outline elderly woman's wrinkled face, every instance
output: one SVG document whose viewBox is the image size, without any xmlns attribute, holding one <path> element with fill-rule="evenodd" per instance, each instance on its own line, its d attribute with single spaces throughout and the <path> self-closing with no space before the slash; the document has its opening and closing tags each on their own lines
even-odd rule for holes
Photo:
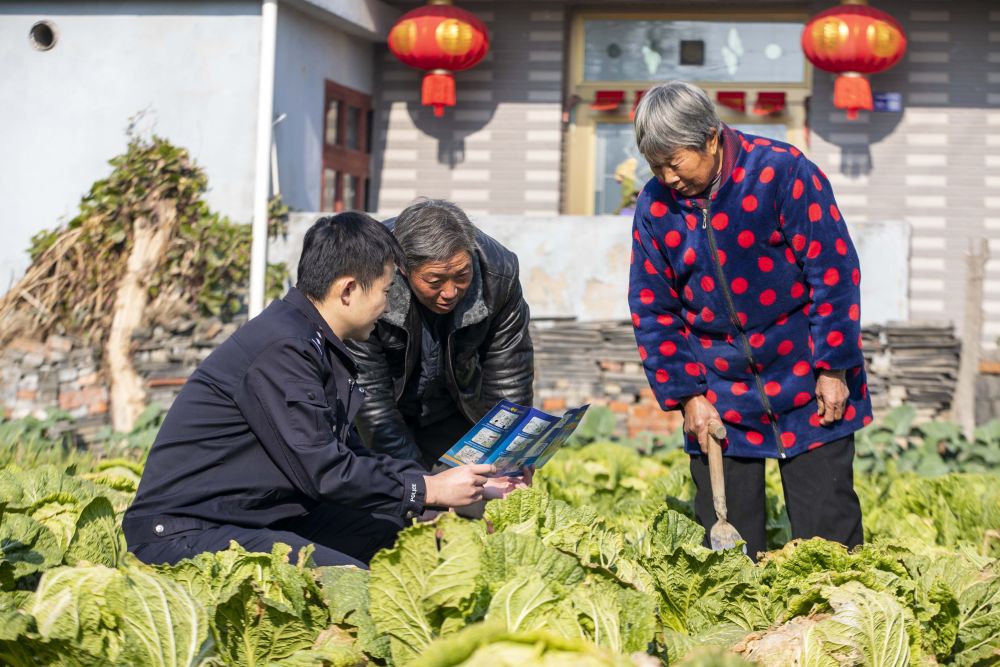
<svg viewBox="0 0 1000 667">
<path fill-rule="evenodd" d="M 699 150 L 684 148 L 678 149 L 661 164 L 652 165 L 653 172 L 664 184 L 683 196 L 689 197 L 701 193 L 708 187 L 719 168 L 721 156 L 719 136 L 716 132 L 706 143 L 705 149 Z"/>
</svg>

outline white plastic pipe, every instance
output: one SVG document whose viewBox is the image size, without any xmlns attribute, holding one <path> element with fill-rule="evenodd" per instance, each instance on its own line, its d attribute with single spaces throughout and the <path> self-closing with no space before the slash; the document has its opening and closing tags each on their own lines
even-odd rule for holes
<svg viewBox="0 0 1000 667">
<path fill-rule="evenodd" d="M 270 181 L 270 157 L 272 133 L 277 17 L 277 0 L 262 0 L 259 87 L 255 163 L 250 283 L 249 290 L 249 317 L 253 318 L 263 310 L 264 305 L 267 251 L 268 208 Z"/>
<path fill-rule="evenodd" d="M 272 129 L 270 159 L 271 181 L 271 193 L 274 198 L 280 195 L 280 184 L 278 162 L 278 156 L 276 140 L 276 127 L 287 118 L 287 113 L 282 113 L 272 120 Z"/>
</svg>

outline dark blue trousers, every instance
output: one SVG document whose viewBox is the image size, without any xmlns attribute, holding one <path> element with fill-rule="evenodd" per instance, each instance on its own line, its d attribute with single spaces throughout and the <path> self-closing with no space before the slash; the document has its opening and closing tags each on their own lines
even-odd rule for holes
<svg viewBox="0 0 1000 667">
<path fill-rule="evenodd" d="M 398 532 L 405 526 L 403 518 L 367 512 L 341 506 L 322 505 L 305 515 L 282 521 L 265 528 L 251 528 L 225 524 L 219 524 L 183 517 L 158 516 L 126 519 L 123 526 L 129 548 L 141 561 L 150 564 L 173 564 L 201 553 L 225 550 L 233 539 L 245 549 L 254 552 L 270 552 L 275 543 L 285 543 L 292 547 L 292 562 L 296 561 L 299 549 L 309 544 L 314 544 L 313 560 L 319 566 L 352 565 L 365 569 L 372 556 L 380 549 L 393 546 Z"/>
</svg>

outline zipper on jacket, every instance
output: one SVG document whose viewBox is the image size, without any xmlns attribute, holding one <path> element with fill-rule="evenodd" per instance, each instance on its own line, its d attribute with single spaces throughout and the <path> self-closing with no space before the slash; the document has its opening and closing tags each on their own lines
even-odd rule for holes
<svg viewBox="0 0 1000 667">
<path fill-rule="evenodd" d="M 730 320 L 737 330 L 752 374 L 754 378 L 766 414 L 775 436 L 779 457 L 786 458 L 785 450 L 780 437 L 780 430 L 777 423 L 777 417 L 773 410 L 766 393 L 754 359 L 747 335 L 739 319 L 731 293 L 719 257 L 713 230 L 709 224 L 710 204 L 702 210 L 703 214 L 702 229 L 706 230 L 711 250 L 712 259 L 718 281 L 726 302 Z"/>
<path fill-rule="evenodd" d="M 444 363 L 449 384 L 448 388 L 455 400 L 461 414 L 474 424 L 479 420 L 474 418 L 469 414 L 457 388 L 451 352 L 452 338 L 455 332 L 453 328 L 445 337 L 445 343 L 442 352 L 445 356 Z"/>
</svg>

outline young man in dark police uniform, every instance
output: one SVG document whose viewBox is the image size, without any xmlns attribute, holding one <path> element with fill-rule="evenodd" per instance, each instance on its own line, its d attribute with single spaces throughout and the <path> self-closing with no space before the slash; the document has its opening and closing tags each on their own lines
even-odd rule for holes
<svg viewBox="0 0 1000 667">
<path fill-rule="evenodd" d="M 275 542 L 288 543 L 296 551 L 310 542 L 317 546 L 312 557 L 318 565 L 354 565 L 363 567 L 377 550 L 392 544 L 398 531 L 427 506 L 456 507 L 503 495 L 524 481 L 486 478 L 495 469 L 489 465 L 460 466 L 432 476 L 416 462 L 398 460 L 366 450 L 352 424 L 365 396 L 356 383 L 357 368 L 342 341 L 367 339 L 377 319 L 386 311 L 386 297 L 402 255 L 397 242 L 386 228 L 365 214 L 351 212 L 319 219 L 306 234 L 299 264 L 297 286 L 236 332 L 197 368 L 173 404 L 153 445 L 135 498 L 122 523 L 130 551 L 147 563 L 173 563 L 202 552 L 226 549 L 232 539 L 250 551 L 269 551 Z"/>
</svg>

